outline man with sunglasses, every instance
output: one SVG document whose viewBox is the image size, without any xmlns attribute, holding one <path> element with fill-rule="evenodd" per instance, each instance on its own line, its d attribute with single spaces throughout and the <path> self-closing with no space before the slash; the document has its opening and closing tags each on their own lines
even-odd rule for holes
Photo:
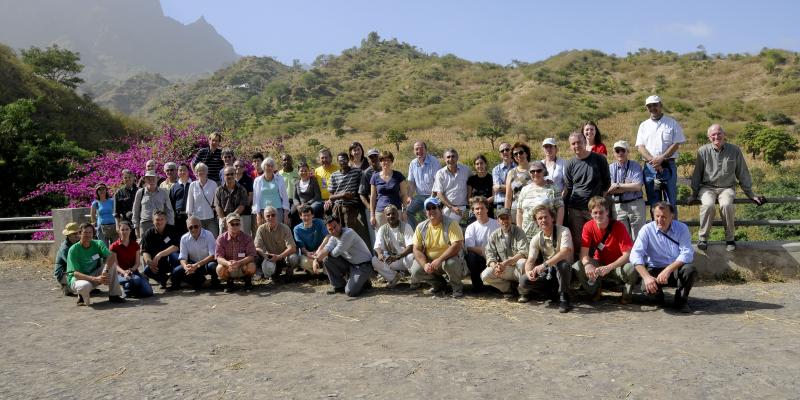
<svg viewBox="0 0 800 400">
<path fill-rule="evenodd" d="M 454 299 L 463 297 L 463 287 L 462 278 L 467 272 L 467 267 L 463 255 L 464 236 L 458 223 L 445 217 L 442 212 L 442 204 L 438 198 L 432 197 L 425 200 L 424 205 L 428 219 L 417 225 L 414 237 L 413 253 L 415 258 L 411 269 L 412 285 L 421 282 L 429 283 L 432 287 L 425 293 L 435 296 L 442 294 L 446 288 L 445 276 L 453 289 L 452 295 Z"/>
<path fill-rule="evenodd" d="M 642 168 L 638 163 L 629 159 L 629 145 L 627 141 L 621 140 L 614 143 L 614 154 L 616 161 L 609 166 L 611 181 L 611 185 L 605 195 L 610 196 L 614 201 L 614 210 L 616 214 L 616 219 L 625 225 L 632 240 L 636 239 L 639 231 L 645 223 L 645 204 L 642 192 L 643 179 Z"/>
<path fill-rule="evenodd" d="M 247 210 L 249 203 L 248 201 L 249 197 L 246 189 L 236 181 L 235 167 L 232 166 L 223 168 L 224 184 L 218 187 L 215 193 L 214 200 L 214 207 L 219 218 L 219 231 L 224 233 L 226 225 L 222 217 L 234 213 L 240 216 L 243 223 L 242 230 L 249 235 L 251 226 L 251 215 L 243 215 Z"/>
<path fill-rule="evenodd" d="M 255 238 L 256 251 L 260 260 L 261 270 L 264 277 L 270 277 L 275 284 L 282 280 L 289 283 L 293 272 L 289 262 L 289 257 L 297 253 L 297 248 L 292 231 L 288 226 L 278 221 L 276 208 L 268 205 L 263 212 L 266 223 L 262 224 L 257 230 Z M 285 275 L 281 279 L 281 271 L 285 269 Z"/>
<path fill-rule="evenodd" d="M 506 141 L 499 144 L 499 151 L 501 158 L 501 162 L 492 169 L 493 190 L 494 196 L 495 209 L 498 209 L 504 206 L 506 189 L 505 186 L 506 178 L 509 171 L 516 167 L 516 162 L 514 161 L 511 153 L 512 149 L 512 145 Z"/>
<path fill-rule="evenodd" d="M 226 216 L 227 231 L 219 235 L 216 241 L 216 250 L 215 254 L 218 265 L 216 271 L 220 280 L 226 280 L 225 292 L 229 293 L 235 291 L 234 279 L 242 278 L 244 282 L 244 289 L 249 291 L 252 287 L 252 277 L 255 275 L 256 269 L 255 259 L 257 255 L 256 249 L 252 237 L 242 231 L 241 217 L 235 213 L 231 213 Z"/>
<path fill-rule="evenodd" d="M 667 201 L 674 206 L 677 200 L 677 171 L 675 161 L 678 156 L 678 150 L 681 144 L 686 142 L 682 128 L 676 120 L 663 114 L 662 99 L 655 94 L 647 98 L 645 104 L 651 117 L 640 124 L 637 134 L 636 145 L 645 162 L 644 169 L 644 181 L 648 202 L 651 206 L 659 201 Z"/>
<path fill-rule="evenodd" d="M 444 216 L 453 220 L 459 222 L 466 216 L 467 198 L 467 181 L 471 174 L 471 170 L 466 166 L 458 162 L 458 154 L 455 149 L 451 148 L 444 152 L 446 166 L 437 171 L 432 189 L 432 196 L 436 196 L 442 202 Z"/>
<path fill-rule="evenodd" d="M 217 289 L 221 287 L 216 271 L 217 263 L 215 259 L 216 247 L 216 240 L 211 232 L 202 228 L 199 217 L 193 216 L 187 219 L 186 224 L 188 232 L 183 235 L 180 240 L 179 261 L 182 267 L 174 270 L 172 276 L 173 285 L 179 287 L 182 282 L 188 280 L 195 290 L 201 289 L 205 281 L 205 276 L 210 275 L 212 289 Z"/>
<path fill-rule="evenodd" d="M 167 162 L 163 168 L 164 174 L 165 172 L 166 179 L 159 184 L 159 188 L 165 190 L 169 193 L 172 187 L 178 180 L 178 167 L 176 163 L 172 162 Z"/>
</svg>

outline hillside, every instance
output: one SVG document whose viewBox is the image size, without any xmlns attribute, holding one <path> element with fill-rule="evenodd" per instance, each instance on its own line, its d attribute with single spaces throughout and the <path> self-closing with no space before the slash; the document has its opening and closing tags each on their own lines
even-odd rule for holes
<svg viewBox="0 0 800 400">
<path fill-rule="evenodd" d="M 116 85 L 105 82 L 94 85 L 88 85 L 82 89 L 92 95 L 97 92 L 99 95 L 93 99 L 99 105 L 124 114 L 133 115 L 152 97 L 156 95 L 160 90 L 171 85 L 170 81 L 158 74 L 148 73 L 140 73 Z"/>
<path fill-rule="evenodd" d="M 310 70 L 284 66 L 268 58 L 247 58 L 205 80 L 192 84 L 174 86 L 168 92 L 148 102 L 140 113 L 156 121 L 175 114 L 180 121 L 211 124 L 208 128 L 234 131 L 244 136 L 267 137 L 300 134 L 310 136 L 332 132 L 334 119 L 343 118 L 346 131 L 385 132 L 393 128 L 406 131 L 440 129 L 466 137 L 485 122 L 484 111 L 490 104 L 500 104 L 511 123 L 509 134 L 523 138 L 564 137 L 580 122 L 589 119 L 601 121 L 601 128 L 613 136 L 627 136 L 634 132 L 640 120 L 647 116 L 642 101 L 649 94 L 658 93 L 664 98 L 666 111 L 676 116 L 693 138 L 713 121 L 722 121 L 734 131 L 749 121 L 786 117 L 792 121 L 800 118 L 800 58 L 797 53 L 767 49 L 756 55 L 708 55 L 703 52 L 680 54 L 644 49 L 621 57 L 590 50 L 567 51 L 540 62 L 528 64 L 518 62 L 509 66 L 469 62 L 452 55 L 426 54 L 410 45 L 393 40 L 381 40 L 374 32 L 356 48 L 347 49 L 337 56 L 325 55 L 318 57 Z"/>
</svg>

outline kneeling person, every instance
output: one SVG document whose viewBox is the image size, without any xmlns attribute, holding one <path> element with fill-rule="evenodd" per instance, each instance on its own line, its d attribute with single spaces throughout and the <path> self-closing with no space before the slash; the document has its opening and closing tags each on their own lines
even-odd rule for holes
<svg viewBox="0 0 800 400">
<path fill-rule="evenodd" d="M 462 279 L 466 272 L 466 263 L 462 254 L 464 239 L 461 229 L 457 222 L 443 216 L 442 211 L 442 204 L 438 198 L 431 197 L 425 200 L 424 205 L 428 219 L 417 226 L 414 238 L 413 253 L 415 259 L 411 269 L 412 283 L 426 282 L 432 285 L 426 293 L 436 295 L 444 291 L 446 283 L 443 277 L 446 277 L 453 289 L 452 295 L 455 299 L 463 297 L 463 286 Z"/>
<path fill-rule="evenodd" d="M 643 227 L 633 246 L 630 259 L 642 279 L 642 290 L 649 295 L 654 295 L 660 304 L 664 304 L 663 286 L 677 287 L 675 294 L 674 303 L 675 308 L 682 312 L 688 313 L 692 311 L 688 305 L 688 296 L 696 276 L 696 271 L 692 263 L 694 254 L 688 227 L 682 222 L 674 220 L 674 206 L 666 202 L 658 202 L 653 207 L 654 220 Z"/>
<path fill-rule="evenodd" d="M 534 208 L 534 216 L 541 231 L 534 235 L 530 242 L 528 258 L 525 265 L 525 272 L 520 281 L 519 289 L 520 295 L 519 302 L 528 302 L 530 290 L 534 284 L 543 285 L 548 285 L 551 291 L 557 290 L 559 301 L 559 311 L 563 313 L 568 312 L 572 307 L 568 293 L 572 274 L 573 248 L 570 230 L 562 226 L 554 224 L 554 211 L 547 205 L 540 205 Z M 540 254 L 544 262 L 537 265 Z"/>
<path fill-rule="evenodd" d="M 293 228 L 294 239 L 296 245 L 299 250 L 299 254 L 294 254 L 289 257 L 289 263 L 291 267 L 295 268 L 299 266 L 309 273 L 313 274 L 317 274 L 322 271 L 322 267 L 317 260 L 317 252 L 321 250 L 321 246 L 328 233 L 324 221 L 318 218 L 314 218 L 314 209 L 306 203 L 299 208 L 300 217 L 302 222 Z"/>
<path fill-rule="evenodd" d="M 342 227 L 337 216 L 328 216 L 325 221 L 329 233 L 317 254 L 316 261 L 322 263 L 332 286 L 328 289 L 327 294 L 333 294 L 343 291 L 347 296 L 354 297 L 359 295 L 369 281 L 372 270 L 371 258 L 372 256 L 366 243 L 352 228 Z"/>
<path fill-rule="evenodd" d="M 609 219 L 609 206 L 607 200 L 600 196 L 596 196 L 590 199 L 588 206 L 591 213 L 592 220 L 587 222 L 582 229 L 582 236 L 580 258 L 573 266 L 581 284 L 594 300 L 599 300 L 602 295 L 601 281 L 606 280 L 612 280 L 625 285 L 621 301 L 622 305 L 631 302 L 632 290 L 638 276 L 633 265 L 628 261 L 633 243 L 624 222 Z"/>
<path fill-rule="evenodd" d="M 413 251 L 414 232 L 410 225 L 400 220 L 400 215 L 396 206 L 390 204 L 385 207 L 382 212 L 387 222 L 378 229 L 374 248 L 376 256 L 372 257 L 372 266 L 388 283 L 388 287 L 395 287 L 401 275 L 396 271 L 409 271 L 414 260 Z"/>
<path fill-rule="evenodd" d="M 485 250 L 487 266 L 481 274 L 483 282 L 498 289 L 508 298 L 512 297 L 511 288 L 512 282 L 518 283 L 524 272 L 524 268 L 528 253 L 528 243 L 525 231 L 513 224 L 509 209 L 501 208 L 495 213 L 500 223 L 500 228 L 491 233 Z"/>
<path fill-rule="evenodd" d="M 217 264 L 215 259 L 216 251 L 216 241 L 213 235 L 210 231 L 203 229 L 199 218 L 195 216 L 190 216 L 186 222 L 188 232 L 181 237 L 179 257 L 181 268 L 174 270 L 172 280 L 174 285 L 180 286 L 180 283 L 185 280 L 189 281 L 195 290 L 202 288 L 206 275 L 210 275 L 212 289 L 220 289 L 220 283 L 216 272 Z"/>
<path fill-rule="evenodd" d="M 174 290 L 179 287 L 174 280 L 169 288 L 166 287 L 169 276 L 182 268 L 179 261 L 179 249 L 180 237 L 177 230 L 173 225 L 167 224 L 167 213 L 161 210 L 157 210 L 153 212 L 153 219 L 154 225 L 145 232 L 142 238 L 142 257 L 145 264 L 144 273 L 147 277 L 157 281 L 161 285 L 161 289 Z"/>
<path fill-rule="evenodd" d="M 73 292 L 78 294 L 78 305 L 90 305 L 90 292 L 99 285 L 109 285 L 109 301 L 115 303 L 121 303 L 125 301 L 121 296 L 121 290 L 116 277 L 115 270 L 116 256 L 105 245 L 102 241 L 93 239 L 95 233 L 94 226 L 90 223 L 85 223 L 80 226 L 80 237 L 79 242 L 69 248 L 67 259 L 67 266 L 66 273 L 68 285 Z"/>
<path fill-rule="evenodd" d="M 227 281 L 225 291 L 229 293 L 235 290 L 233 279 L 242 278 L 244 281 L 244 287 L 246 291 L 252 289 L 252 278 L 256 271 L 255 258 L 257 254 L 253 239 L 248 235 L 242 231 L 241 222 L 241 217 L 235 213 L 231 213 L 226 216 L 227 231 L 219 235 L 216 241 L 216 250 L 215 254 L 218 265 L 216 269 L 219 279 Z"/>
<path fill-rule="evenodd" d="M 282 270 L 285 270 L 284 280 L 288 282 L 292 276 L 293 270 L 289 262 L 289 256 L 296 255 L 297 249 L 293 236 L 292 231 L 289 227 L 278 221 L 278 214 L 277 209 L 271 206 L 267 206 L 263 212 L 266 223 L 262 224 L 257 230 L 255 241 L 256 251 L 262 261 L 261 266 L 262 272 L 265 278 L 270 276 L 274 284 L 278 282 Z"/>
</svg>

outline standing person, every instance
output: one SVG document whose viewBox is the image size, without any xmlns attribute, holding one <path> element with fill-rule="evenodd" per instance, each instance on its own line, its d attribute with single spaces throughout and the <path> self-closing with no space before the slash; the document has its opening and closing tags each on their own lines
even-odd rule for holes
<svg viewBox="0 0 800 400">
<path fill-rule="evenodd" d="M 146 277 L 142 276 L 140 272 L 141 259 L 140 246 L 136 241 L 132 239 L 132 224 L 128 221 L 123 221 L 118 226 L 118 235 L 119 239 L 112 243 L 109 250 L 116 255 L 116 273 L 112 279 L 116 278 L 119 284 L 127 297 L 145 298 L 153 295 L 153 291 Z"/>
<path fill-rule="evenodd" d="M 115 276 L 114 264 L 116 263 L 116 256 L 99 240 L 93 240 L 95 234 L 94 227 L 91 223 L 85 223 L 80 226 L 80 241 L 69 248 L 67 260 L 67 281 L 71 290 L 78 295 L 78 306 L 91 305 L 90 294 L 93 289 L 100 285 L 107 285 L 109 289 L 109 302 L 116 303 L 122 303 L 126 302 L 121 296 L 122 292 Z"/>
<path fill-rule="evenodd" d="M 738 147 L 726 142 L 726 133 L 719 124 L 712 124 L 707 131 L 709 142 L 698 149 L 694 172 L 692 176 L 692 195 L 689 202 L 701 199 L 700 214 L 700 223 L 698 248 L 706 251 L 708 237 L 714 217 L 715 202 L 719 201 L 721 214 L 725 229 L 726 251 L 732 251 L 736 250 L 735 235 L 735 189 L 737 180 L 746 196 L 759 206 L 764 202 L 764 198 L 755 194 L 752 190 L 752 183 L 748 167 L 741 151 Z"/>
<path fill-rule="evenodd" d="M 581 126 L 581 131 L 586 139 L 586 148 L 588 151 L 600 154 L 607 156 L 607 151 L 606 147 L 603 143 L 602 139 L 602 135 L 599 128 L 594 121 L 588 121 Z"/>
<path fill-rule="evenodd" d="M 366 213 L 365 218 L 366 221 L 371 221 L 371 210 L 372 210 L 371 201 L 372 196 L 371 194 L 372 186 L 370 182 L 374 174 L 381 171 L 380 156 L 380 151 L 376 148 L 371 148 L 367 153 L 367 159 L 369 163 L 369 167 L 363 170 L 359 187 L 359 197 Z M 373 246 L 375 239 L 375 230 L 378 228 L 371 222 L 367 224 L 367 226 L 370 237 L 370 241 L 367 245 Z M 406 200 L 404 196 L 402 200 Z"/>
<path fill-rule="evenodd" d="M 435 296 L 442 294 L 446 288 L 445 276 L 452 287 L 452 298 L 462 298 L 464 294 L 462 279 L 467 269 L 463 254 L 464 237 L 459 225 L 442 214 L 442 205 L 439 199 L 434 196 L 425 200 L 424 205 L 428 219 L 420 223 L 415 230 L 413 252 L 415 258 L 411 270 L 411 280 L 413 285 L 423 282 L 429 283 L 432 287 L 425 293 Z"/>
<path fill-rule="evenodd" d="M 523 230 L 519 226 L 512 224 L 512 218 L 508 209 L 502 208 L 496 213 L 501 227 L 490 234 L 485 250 L 486 258 L 486 269 L 480 274 L 484 283 L 500 290 L 504 297 L 509 299 L 513 296 L 512 289 L 512 282 L 518 284 L 524 273 L 524 267 L 528 253 L 529 242 Z"/>
<path fill-rule="evenodd" d="M 240 159 L 235 161 L 233 165 L 235 175 L 234 177 L 237 183 L 243 187 L 244 187 L 247 193 L 247 205 L 245 208 L 244 212 L 247 216 L 251 214 L 251 207 L 253 203 L 253 193 L 254 179 L 250 175 L 246 173 L 246 162 Z"/>
<path fill-rule="evenodd" d="M 342 225 L 352 229 L 360 236 L 365 243 L 369 242 L 369 234 L 360 209 L 361 204 L 358 192 L 362 170 L 353 168 L 349 164 L 349 160 L 346 153 L 340 153 L 337 158 L 340 169 L 331 175 L 329 188 L 330 194 L 329 200 L 325 202 L 324 208 L 334 215 L 335 215 Z"/>
<path fill-rule="evenodd" d="M 678 156 L 678 150 L 681 144 L 687 142 L 682 129 L 676 120 L 663 114 L 662 99 L 658 96 L 654 95 L 647 98 L 645 104 L 651 117 L 641 123 L 638 130 L 635 144 L 645 161 L 644 170 L 644 179 L 648 202 L 651 206 L 659 201 L 668 201 L 671 205 L 676 205 L 677 197 L 677 170 L 675 161 Z"/>
<path fill-rule="evenodd" d="M 467 227 L 464 234 L 464 246 L 466 250 L 466 263 L 469 270 L 472 283 L 472 287 L 475 292 L 482 292 L 484 289 L 483 281 L 481 275 L 487 265 L 486 255 L 485 251 L 490 237 L 493 232 L 500 228 L 500 224 L 496 220 L 489 217 L 488 207 L 491 204 L 489 200 L 482 196 L 471 197 L 471 208 L 476 220 Z"/>
<path fill-rule="evenodd" d="M 539 230 L 534 214 L 536 207 L 543 204 L 548 206 L 554 210 L 556 216 L 555 223 L 558 225 L 563 225 L 564 215 L 564 204 L 561 195 L 550 181 L 546 180 L 547 171 L 544 164 L 540 161 L 534 161 L 529 164 L 529 169 L 531 180 L 526 186 L 522 188 L 518 197 L 518 205 L 516 217 L 516 225 L 522 228 L 529 241 Z"/>
<path fill-rule="evenodd" d="M 276 209 L 278 221 L 288 225 L 289 223 L 289 212 L 290 208 L 285 183 L 281 175 L 277 174 L 276 164 L 273 158 L 267 157 L 262 163 L 263 174 L 255 179 L 253 187 L 253 211 L 257 218 L 257 225 L 259 226 L 266 222 L 263 217 L 263 211 L 267 206 L 271 206 Z"/>
<path fill-rule="evenodd" d="M 458 223 L 466 216 L 467 200 L 467 181 L 471 175 L 470 169 L 466 166 L 458 162 L 458 154 L 455 149 L 451 148 L 445 151 L 444 154 L 446 165 L 437 172 L 434 180 L 434 184 L 432 188 L 432 195 L 438 197 L 444 207 L 444 216 L 453 220 Z"/>
<path fill-rule="evenodd" d="M 154 214 L 155 210 L 162 210 L 165 214 L 166 220 L 170 225 L 174 223 L 174 212 L 167 192 L 157 187 L 157 177 L 154 171 L 148 171 L 144 177 L 144 186 L 137 191 L 134 201 L 133 212 L 133 220 L 137 233 L 137 237 L 141 238 L 143 234 L 153 226 Z"/>
<path fill-rule="evenodd" d="M 241 278 L 244 282 L 244 288 L 247 292 L 252 289 L 252 278 L 256 272 L 255 259 L 257 255 L 253 238 L 241 231 L 241 220 L 238 214 L 232 213 L 226 216 L 227 230 L 218 236 L 216 243 L 217 276 L 226 282 L 225 293 L 231 293 L 236 290 L 234 280 Z"/>
<path fill-rule="evenodd" d="M 264 173 L 262 168 L 261 165 L 264 159 L 264 155 L 260 152 L 255 152 L 251 157 L 253 169 L 250 174 L 253 179 Z"/>
<path fill-rule="evenodd" d="M 124 185 L 114 193 L 114 209 L 113 211 L 117 224 L 123 220 L 132 221 L 132 216 L 133 206 L 138 188 L 136 184 L 136 178 L 131 170 L 125 169 L 122 172 L 123 181 Z"/>
<path fill-rule="evenodd" d="M 325 222 L 329 235 L 316 255 L 317 262 L 322 262 L 331 284 L 327 294 L 344 293 L 350 297 L 356 297 L 369 285 L 372 268 L 371 259 L 372 255 L 367 245 L 361 237 L 351 228 L 343 227 L 335 214 L 326 218 Z M 342 153 L 346 160 L 346 154 Z M 345 161 L 344 165 L 349 166 Z"/>
<path fill-rule="evenodd" d="M 104 242 L 107 246 L 117 239 L 116 226 L 116 222 L 113 213 L 114 206 L 112 196 L 111 198 L 107 187 L 104 183 L 100 183 L 95 186 L 95 200 L 91 203 L 90 212 L 90 220 L 96 225 L 98 239 Z"/>
<path fill-rule="evenodd" d="M 400 278 L 398 271 L 409 271 L 413 262 L 413 244 L 414 230 L 406 223 L 401 220 L 401 213 L 394 204 L 389 204 L 382 211 L 387 222 L 378 229 L 374 249 L 376 255 L 372 257 L 372 266 L 386 281 L 389 288 L 396 286 Z"/>
<path fill-rule="evenodd" d="M 424 210 L 424 201 L 431 196 L 432 189 L 436 173 L 442 167 L 437 159 L 428 153 L 426 144 L 422 141 L 416 141 L 413 146 L 414 152 L 416 157 L 409 163 L 408 179 L 409 187 L 409 194 L 407 214 L 407 220 L 412 227 L 415 227 L 417 223 L 416 214 Z"/>
<path fill-rule="evenodd" d="M 312 208 L 307 205 L 302 205 L 299 209 L 300 217 L 302 222 L 293 228 L 293 234 L 296 245 L 299 251 L 299 255 L 294 255 L 289 257 L 289 263 L 292 268 L 300 267 L 312 274 L 317 274 L 323 269 L 317 260 L 317 253 L 320 249 L 320 247 L 328 233 L 324 221 L 314 216 Z"/>
<path fill-rule="evenodd" d="M 663 285 L 677 287 L 673 305 L 679 312 L 692 313 L 692 309 L 688 305 L 688 297 L 697 273 L 692 263 L 694 254 L 691 242 L 691 235 L 687 226 L 681 222 L 674 219 L 674 206 L 666 202 L 658 202 L 653 205 L 654 220 L 645 225 L 634 243 L 631 253 L 630 260 L 641 277 L 642 281 L 642 289 L 647 295 L 654 296 L 659 305 L 664 305 L 664 294 L 662 290 Z"/>
<path fill-rule="evenodd" d="M 201 226 L 212 233 L 216 238 L 219 234 L 219 228 L 213 205 L 217 187 L 217 183 L 209 178 L 209 168 L 203 163 L 199 163 L 194 166 L 197 180 L 190 183 L 189 192 L 187 199 L 187 216 L 196 216 L 201 222 Z"/>
<path fill-rule="evenodd" d="M 508 172 L 517 166 L 513 159 L 511 151 L 512 151 L 512 147 L 510 143 L 506 142 L 502 142 L 499 146 L 499 151 L 501 159 L 501 162 L 492 169 L 493 191 L 493 198 L 496 210 L 505 206 L 505 197 L 506 189 L 505 185 Z"/>
<path fill-rule="evenodd" d="M 176 163 L 172 162 L 168 162 L 164 165 L 163 169 L 166 179 L 159 184 L 159 188 L 165 190 L 169 193 L 172 187 L 178 180 L 178 167 Z"/>
<path fill-rule="evenodd" d="M 174 270 L 172 278 L 173 284 L 179 287 L 183 281 L 188 280 L 195 291 L 201 289 L 205 281 L 205 276 L 209 275 L 211 279 L 211 289 L 217 289 L 222 288 L 216 272 L 217 263 L 215 258 L 216 252 L 216 241 L 211 232 L 202 228 L 200 221 L 197 217 L 190 217 L 186 222 L 188 232 L 181 236 L 179 250 L 179 260 L 181 267 Z"/>
<path fill-rule="evenodd" d="M 512 147 L 512 154 L 517 164 L 518 165 L 507 174 L 506 184 L 505 207 L 511 211 L 512 215 L 516 215 L 518 204 L 518 196 L 523 187 L 531 180 L 528 170 L 530 159 L 530 147 L 523 143 L 517 142 Z"/>
<path fill-rule="evenodd" d="M 475 169 L 476 173 L 470 176 L 467 180 L 467 198 L 472 199 L 473 197 L 480 196 L 486 198 L 488 202 L 487 207 L 489 218 L 494 218 L 494 204 L 493 181 L 493 177 L 489 174 L 487 160 L 483 154 L 479 154 L 473 161 L 473 165 Z M 474 220 L 474 214 L 469 220 Z"/>
<path fill-rule="evenodd" d="M 358 142 L 352 142 L 349 148 L 348 152 L 349 164 L 351 168 L 356 168 L 362 171 L 368 168 L 369 164 L 365 156 L 365 153 L 362 145 Z"/>
<path fill-rule="evenodd" d="M 547 172 L 547 180 L 552 182 L 556 189 L 557 193 L 563 194 L 564 181 L 564 168 L 567 160 L 558 157 L 558 149 L 556 140 L 553 138 L 547 138 L 542 142 L 542 146 L 545 158 L 541 160 L 545 165 Z"/>
<path fill-rule="evenodd" d="M 169 192 L 169 197 L 175 213 L 175 225 L 180 235 L 186 233 L 186 221 L 188 217 L 187 212 L 188 199 L 189 195 L 189 188 L 192 181 L 188 174 L 189 168 L 187 164 L 182 164 L 177 168 L 178 180 L 172 187 Z"/>
<path fill-rule="evenodd" d="M 314 171 L 314 176 L 316 177 L 318 185 L 320 189 L 321 196 L 323 201 L 327 201 L 330 197 L 329 188 L 330 181 L 332 174 L 339 170 L 337 166 L 332 164 L 333 159 L 330 149 L 324 148 L 318 152 L 318 161 L 320 165 Z"/>
<path fill-rule="evenodd" d="M 236 158 L 233 150 L 229 148 L 224 148 L 222 151 L 223 166 L 219 173 L 219 177 L 218 186 L 221 186 L 224 181 L 224 169 L 229 167 L 233 169 Z"/>
<path fill-rule="evenodd" d="M 153 213 L 154 217 L 154 226 L 147 230 L 142 237 L 142 259 L 145 265 L 144 274 L 149 278 L 159 282 L 162 289 L 171 290 L 175 290 L 179 288 L 174 279 L 172 285 L 167 289 L 167 282 L 169 278 L 177 269 L 181 268 L 179 260 L 179 251 L 180 237 L 177 231 L 173 225 L 167 223 L 165 212 L 157 210 Z"/>
<path fill-rule="evenodd" d="M 53 276 L 60 284 L 62 293 L 66 296 L 73 296 L 74 294 L 71 290 L 67 282 L 67 276 L 66 276 L 68 252 L 70 247 L 79 241 L 80 237 L 80 225 L 74 221 L 67 224 L 62 232 L 65 238 L 63 242 L 60 245 L 56 255 Z"/>
<path fill-rule="evenodd" d="M 570 145 L 576 156 L 565 163 L 565 177 L 564 202 L 567 208 L 567 222 L 573 242 L 573 249 L 580 249 L 581 234 L 583 227 L 591 218 L 588 208 L 588 202 L 592 197 L 604 195 L 610 186 L 610 175 L 608 163 L 604 156 L 586 150 L 585 136 L 580 132 L 573 132 L 569 137 Z"/>
<path fill-rule="evenodd" d="M 221 181 L 219 175 L 224 163 L 222 159 L 222 151 L 221 146 L 223 138 L 221 134 L 217 133 L 212 133 L 208 138 L 209 147 L 200 149 L 191 164 L 191 165 L 194 170 L 194 175 L 197 176 L 196 167 L 198 163 L 203 163 L 207 168 L 206 172 L 208 177 L 218 185 Z"/>
<path fill-rule="evenodd" d="M 619 221 L 610 219 L 610 204 L 604 197 L 594 196 L 588 204 L 593 219 L 584 225 L 582 232 L 580 258 L 573 266 L 573 270 L 577 275 L 581 284 L 595 302 L 602 297 L 602 280 L 612 280 L 616 283 L 625 285 L 620 304 L 629 304 L 632 299 L 632 289 L 638 277 L 633 265 L 629 262 L 629 258 L 633 243 L 625 225 Z"/>
<path fill-rule="evenodd" d="M 299 216 L 295 213 L 292 213 L 296 185 L 300 178 L 298 171 L 294 168 L 292 155 L 284 154 L 281 157 L 281 169 L 278 173 L 283 179 L 285 184 L 289 206 L 290 207 L 284 211 L 289 214 L 289 225 L 290 227 L 294 226 L 300 222 Z"/>
<path fill-rule="evenodd" d="M 606 194 L 614 200 L 614 208 L 617 220 L 625 224 L 632 239 L 635 240 L 641 227 L 645 224 L 645 204 L 642 193 L 643 177 L 641 166 L 636 162 L 629 160 L 629 145 L 627 141 L 621 140 L 614 143 L 614 155 L 617 161 L 609 165 L 610 170 L 611 184 Z"/>
<path fill-rule="evenodd" d="M 290 256 L 297 254 L 297 246 L 294 240 L 292 230 L 286 225 L 278 221 L 275 207 L 268 206 L 263 210 L 264 217 L 266 222 L 258 228 L 255 238 L 255 242 L 256 252 L 261 260 L 261 270 L 264 277 L 270 277 L 275 284 L 281 281 L 289 283 L 293 274 L 293 268 L 290 264 Z M 281 276 L 281 270 L 285 270 L 285 274 Z"/>
<path fill-rule="evenodd" d="M 248 195 L 246 189 L 236 181 L 234 167 L 225 167 L 223 170 L 224 181 L 223 185 L 218 187 L 215 193 L 213 205 L 217 216 L 228 215 L 232 213 L 239 215 L 242 223 L 241 230 L 249 235 L 251 225 L 250 220 L 251 216 L 244 214 L 248 204 Z M 223 218 L 219 218 L 219 231 L 223 233 L 226 228 L 226 224 Z"/>
<path fill-rule="evenodd" d="M 381 169 L 372 175 L 370 182 L 370 214 L 371 218 L 370 223 L 376 230 L 387 222 L 385 214 L 383 212 L 384 208 L 390 204 L 401 210 L 405 209 L 403 199 L 408 199 L 406 177 L 400 172 L 393 169 L 394 155 L 389 151 L 383 151 L 379 157 Z"/>
<path fill-rule="evenodd" d="M 144 187 L 145 181 L 145 176 L 149 172 L 153 173 L 157 180 L 157 185 L 159 185 L 165 180 L 157 175 L 157 164 L 155 160 L 151 159 L 146 161 L 145 166 L 145 173 L 140 179 L 138 183 L 138 187 Z"/>
<path fill-rule="evenodd" d="M 307 205 L 312 209 L 315 218 L 322 218 L 324 215 L 324 206 L 319 185 L 316 179 L 311 175 L 311 171 L 307 163 L 303 161 L 298 165 L 299 175 L 299 180 L 295 183 L 294 198 L 292 208 L 293 212 L 299 213 L 299 209 Z"/>
<path fill-rule="evenodd" d="M 572 273 L 573 249 L 573 241 L 568 228 L 554 224 L 554 214 L 551 208 L 544 205 L 539 205 L 534 212 L 540 231 L 534 236 L 530 242 L 528 257 L 524 269 L 524 274 L 520 278 L 519 290 L 520 294 L 518 302 L 523 303 L 530 301 L 529 293 L 534 285 L 543 285 L 548 287 L 552 295 L 557 295 L 559 303 L 559 312 L 566 313 L 572 309 L 569 292 Z"/>
</svg>

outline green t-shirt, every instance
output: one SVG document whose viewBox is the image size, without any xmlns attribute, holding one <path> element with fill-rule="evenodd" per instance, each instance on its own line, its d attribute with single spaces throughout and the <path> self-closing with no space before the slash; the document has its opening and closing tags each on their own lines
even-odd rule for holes
<svg viewBox="0 0 800 400">
<path fill-rule="evenodd" d="M 103 260 L 110 256 L 110 251 L 102 241 L 98 240 L 91 240 L 89 248 L 84 248 L 80 242 L 76 243 L 69 248 L 67 259 L 67 278 L 68 284 L 72 285 L 74 281 L 74 272 L 78 272 L 89 275 L 98 267 L 102 264 Z"/>
</svg>

